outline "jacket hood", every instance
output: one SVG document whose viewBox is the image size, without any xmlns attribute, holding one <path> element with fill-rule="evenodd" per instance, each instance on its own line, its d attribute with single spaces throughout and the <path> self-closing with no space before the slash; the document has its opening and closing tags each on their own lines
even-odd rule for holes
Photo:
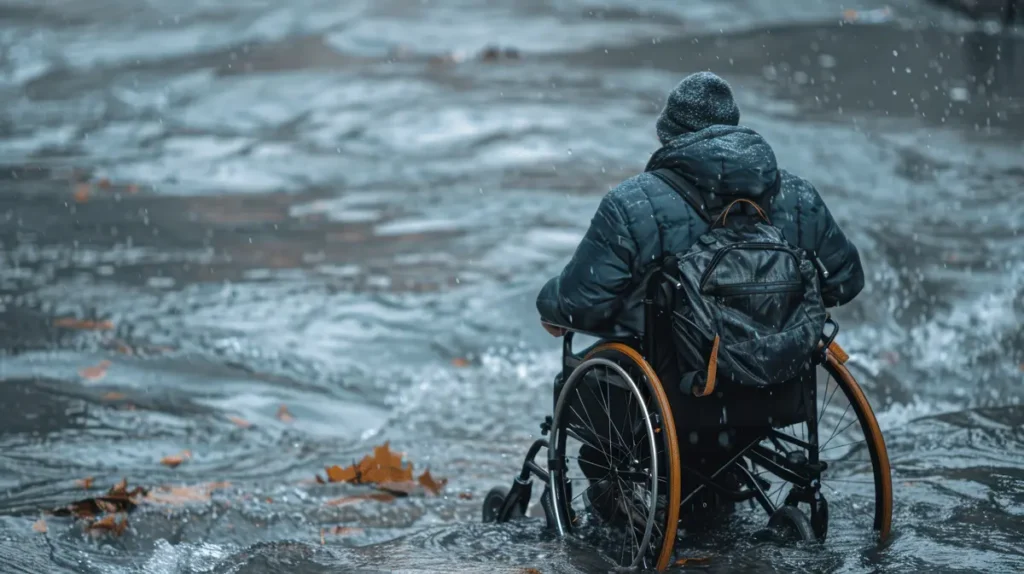
<svg viewBox="0 0 1024 574">
<path fill-rule="evenodd" d="M 774 186 L 779 175 L 775 154 L 764 138 L 751 129 L 740 126 L 715 125 L 696 132 L 683 134 L 668 142 L 653 154 L 645 170 L 650 171 L 661 168 L 672 168 L 703 192 L 724 197 L 757 199 Z"/>
</svg>

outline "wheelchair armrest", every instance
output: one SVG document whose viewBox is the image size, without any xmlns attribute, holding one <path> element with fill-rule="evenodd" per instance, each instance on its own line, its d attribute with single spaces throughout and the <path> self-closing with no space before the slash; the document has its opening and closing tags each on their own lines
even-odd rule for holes
<svg viewBox="0 0 1024 574">
<path fill-rule="evenodd" d="M 611 337 L 611 333 L 601 333 L 593 331 L 589 331 L 555 323 L 547 321 L 543 321 L 544 323 L 562 329 L 567 332 L 564 336 L 566 342 L 571 342 L 572 335 L 576 333 L 592 337 L 599 339 L 603 339 Z"/>
</svg>

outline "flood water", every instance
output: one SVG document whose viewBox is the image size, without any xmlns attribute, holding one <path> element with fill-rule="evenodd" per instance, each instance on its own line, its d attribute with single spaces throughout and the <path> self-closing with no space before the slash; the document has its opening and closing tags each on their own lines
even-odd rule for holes
<svg viewBox="0 0 1024 574">
<path fill-rule="evenodd" d="M 873 405 L 888 443 L 895 489 L 894 531 L 888 545 L 833 522 L 826 545 L 791 546 L 754 542 L 764 517 L 744 512 L 695 550 L 711 572 L 1010 572 L 1024 569 L 1024 82 L 1024 30 L 973 23 L 921 1 L 836 3 L 801 0 L 721 1 L 532 0 L 519 2 L 423 1 L 5 0 L 0 4 L 0 572 L 333 572 L 342 571 L 585 572 L 609 569 L 595 549 L 551 539 L 539 518 L 506 525 L 480 524 L 480 500 L 492 486 L 509 484 L 549 407 L 560 347 L 537 325 L 534 294 L 570 257 L 604 191 L 642 168 L 657 146 L 653 123 L 668 91 L 685 73 L 710 68 L 733 83 L 745 124 L 765 134 L 785 167 L 812 181 L 861 253 L 869 283 L 857 300 L 836 312 L 852 369 Z M 121 480 L 149 487 L 229 482 L 204 501 L 167 507 L 142 505 L 121 537 L 92 537 L 68 518 L 47 517 L 47 533 L 32 530 L 40 512 L 86 496 L 78 480 L 91 475 L 96 493 Z M 327 465 L 351 463 L 385 441 L 415 464 L 450 480 L 443 496 L 325 505 L 358 489 L 311 481 Z M 160 458 L 186 449 L 192 457 L 176 469 L 161 465 Z M 295 420 L 275 416 L 283 403 Z"/>
</svg>

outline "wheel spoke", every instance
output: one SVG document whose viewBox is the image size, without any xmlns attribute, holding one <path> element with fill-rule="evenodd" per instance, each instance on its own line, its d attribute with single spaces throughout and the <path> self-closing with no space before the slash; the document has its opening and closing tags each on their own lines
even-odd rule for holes
<svg viewBox="0 0 1024 574">
<path fill-rule="evenodd" d="M 836 424 L 836 426 L 829 438 L 824 444 L 819 447 L 819 452 L 821 448 L 825 448 L 837 434 L 839 425 L 845 418 L 846 413 L 847 413 L 852 405 L 852 403 L 849 403 L 843 414 L 840 419 Z M 859 419 L 855 418 L 845 427 L 844 426 L 843 432 L 855 423 Z"/>
<path fill-rule="evenodd" d="M 829 371 L 828 375 L 828 379 L 826 380 L 825 387 L 826 392 L 823 401 L 822 407 L 818 414 L 818 419 L 819 423 L 827 410 L 828 404 L 830 404 L 832 398 L 836 393 L 839 389 L 840 386 L 837 380 L 835 387 L 830 395 L 828 391 L 828 383 L 832 381 L 832 375 Z"/>
<path fill-rule="evenodd" d="M 611 456 L 605 449 L 593 423 L 585 403 L 581 400 L 583 410 L 587 417 L 591 429 L 598 440 L 596 441 L 598 444 L 597 449 L 605 456 L 606 460 L 609 464 L 614 465 L 616 461 L 613 461 Z M 579 415 L 570 403 L 570 408 L 579 418 Z M 592 444 L 590 448 L 594 448 Z"/>
<path fill-rule="evenodd" d="M 604 403 L 603 408 L 608 421 L 608 437 L 609 443 L 611 443 L 612 433 L 613 428 L 621 444 L 625 447 L 625 442 L 618 431 L 617 425 L 612 424 L 612 418 L 610 411 L 610 395 L 608 401 Z M 610 384 L 605 383 L 605 388 L 610 394 Z M 601 399 L 603 397 L 596 396 L 595 398 Z M 606 368 L 605 367 L 607 373 L 607 366 Z"/>
<path fill-rule="evenodd" d="M 839 445 L 834 445 L 830 447 L 826 448 L 820 448 L 819 453 L 844 447 L 851 446 L 867 442 L 865 438 L 860 440 L 854 441 L 846 443 Z"/>
<path fill-rule="evenodd" d="M 578 461 L 583 460 L 587 465 L 597 467 L 606 470 L 610 472 L 611 468 L 607 466 L 600 465 L 588 459 L 584 459 L 578 456 L 565 456 L 569 459 L 574 459 Z"/>
</svg>

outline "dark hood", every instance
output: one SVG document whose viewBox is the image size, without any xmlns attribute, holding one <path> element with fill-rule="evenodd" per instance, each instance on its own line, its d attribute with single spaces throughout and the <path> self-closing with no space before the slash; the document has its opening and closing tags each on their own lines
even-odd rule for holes
<svg viewBox="0 0 1024 574">
<path fill-rule="evenodd" d="M 654 153 L 644 171 L 650 171 L 661 168 L 672 168 L 704 192 L 726 197 L 739 197 L 757 199 L 774 185 L 778 177 L 778 169 L 775 155 L 771 147 L 761 136 L 751 129 L 739 126 L 715 125 L 699 131 L 681 135 L 666 144 Z"/>
</svg>

